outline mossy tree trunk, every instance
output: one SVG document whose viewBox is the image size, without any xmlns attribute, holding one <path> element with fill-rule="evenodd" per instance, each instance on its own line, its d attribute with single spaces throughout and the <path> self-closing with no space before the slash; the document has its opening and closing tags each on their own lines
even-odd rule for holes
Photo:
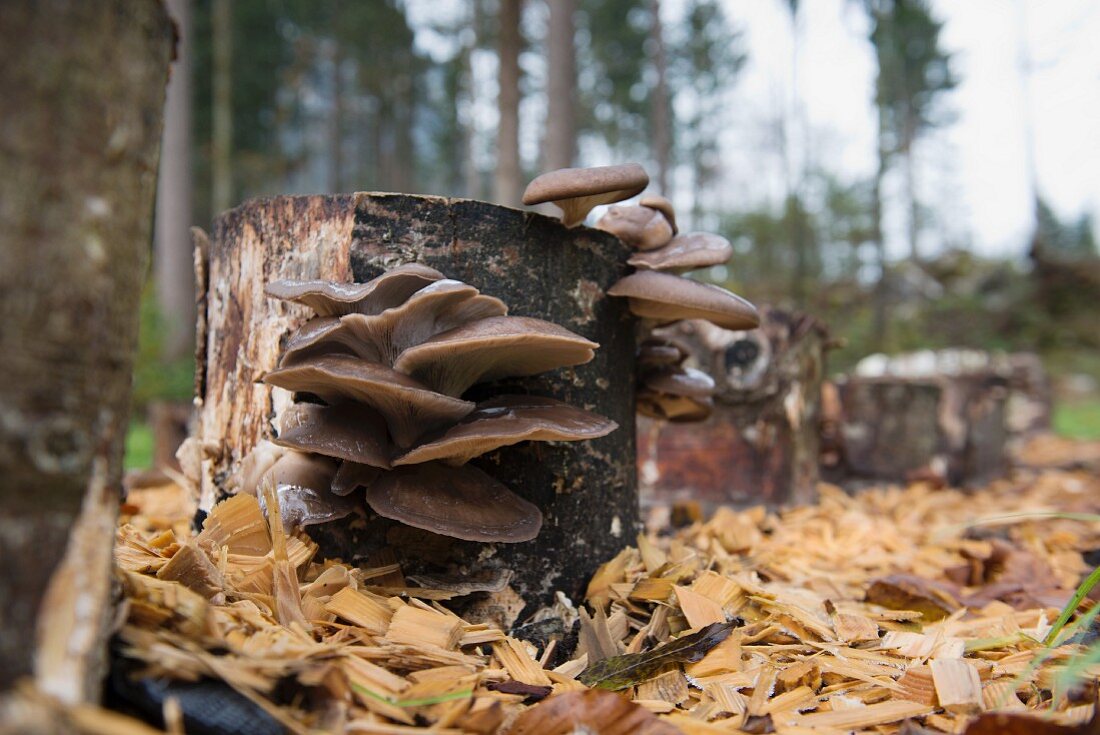
<svg viewBox="0 0 1100 735">
<path fill-rule="evenodd" d="M 160 0 L 13 0 L 0 6 L 0 97 L 5 108 L 0 134 L 0 349 L 6 370 L 0 388 L 0 584 L 0 688 L 37 668 L 41 686 L 72 701 L 95 697 L 97 676 L 104 671 L 103 636 L 109 617 L 110 565 L 138 322 L 138 306 L 147 265 L 165 89 L 173 46 L 172 25 Z M 36 620 L 40 638 L 36 653 Z"/>
<path fill-rule="evenodd" d="M 406 568 L 509 568 L 514 574 L 512 586 L 528 612 L 552 602 L 555 589 L 576 597 L 595 567 L 633 539 L 638 517 L 635 478 L 634 399 L 634 322 L 623 301 L 605 296 L 606 289 L 628 271 L 626 246 L 605 233 L 582 227 L 568 230 L 551 218 L 475 201 L 388 194 L 358 194 L 326 197 L 284 197 L 249 202 L 218 219 L 206 266 L 206 306 L 199 388 L 201 400 L 200 435 L 210 456 L 204 461 L 202 505 L 209 506 L 238 462 L 261 439 L 268 438 L 289 397 L 257 381 L 276 364 L 283 339 L 310 314 L 305 308 L 272 300 L 263 294 L 264 284 L 281 278 L 321 278 L 345 282 L 366 281 L 397 265 L 418 261 L 503 300 L 513 315 L 538 317 L 554 322 L 601 344 L 592 363 L 506 383 L 511 390 L 555 397 L 611 417 L 621 427 L 606 438 L 590 442 L 522 445 L 501 449 L 473 462 L 540 507 L 546 517 L 541 535 L 531 543 L 487 545 L 439 538 L 372 516 L 310 528 L 325 553 L 364 563 L 387 545 L 397 552 Z"/>
</svg>

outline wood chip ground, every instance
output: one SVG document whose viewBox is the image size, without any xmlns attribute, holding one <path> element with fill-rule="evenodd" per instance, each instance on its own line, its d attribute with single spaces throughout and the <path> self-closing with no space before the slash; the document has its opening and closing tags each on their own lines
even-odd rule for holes
<svg viewBox="0 0 1100 735">
<path fill-rule="evenodd" d="M 896 733 L 915 724 L 931 732 L 963 732 L 969 719 L 983 712 L 1032 710 L 1066 723 L 1086 721 L 1095 707 L 1095 685 L 1086 694 L 1056 691 L 1057 673 L 1083 646 L 1069 643 L 1051 651 L 1039 644 L 1085 572 L 1083 553 L 1100 547 L 1100 523 L 1034 514 L 1100 512 L 1100 481 L 1094 471 L 1028 468 L 971 494 L 921 484 L 868 490 L 854 496 L 824 485 L 817 504 L 781 512 L 721 509 L 709 518 L 672 531 L 659 511 L 634 545 L 607 562 L 591 581 L 580 617 L 580 645 L 571 659 L 548 669 L 553 652 L 518 639 L 483 621 L 460 618 L 446 608 L 453 591 L 413 586 L 394 562 L 362 569 L 319 558 L 307 534 L 272 534 L 255 497 L 239 496 L 217 505 L 200 534 L 189 529 L 192 510 L 183 491 L 172 485 L 132 492 L 119 529 L 116 556 L 127 603 L 120 633 L 126 655 L 142 661 L 146 676 L 218 679 L 258 704 L 293 733 L 332 732 L 393 733 L 428 727 L 435 733 L 503 733 L 539 694 L 585 690 L 576 676 L 601 657 L 646 651 L 714 622 L 744 621 L 700 660 L 665 669 L 619 693 L 685 733 Z M 576 614 L 563 599 L 559 613 Z M 287 681 L 300 693 L 287 697 Z"/>
</svg>

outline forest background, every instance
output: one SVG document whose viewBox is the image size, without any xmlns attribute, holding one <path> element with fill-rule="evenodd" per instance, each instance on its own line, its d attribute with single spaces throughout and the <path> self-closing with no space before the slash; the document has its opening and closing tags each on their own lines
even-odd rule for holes
<svg viewBox="0 0 1100 735">
<path fill-rule="evenodd" d="M 146 412 L 155 401 L 188 401 L 192 392 L 194 307 L 189 226 L 209 228 L 214 216 L 252 196 L 375 190 L 471 197 L 516 206 L 526 182 L 543 170 L 640 160 L 652 174 L 652 189 L 674 199 L 682 229 L 719 231 L 736 247 L 731 263 L 692 275 L 724 284 L 754 301 L 799 309 L 821 317 L 843 344 L 830 354 L 830 371 L 846 371 L 867 354 L 953 347 L 1041 352 L 1063 400 L 1055 416 L 1056 428 L 1069 435 L 1100 437 L 1100 331 L 1096 327 L 1100 264 L 1088 192 L 1074 200 L 1073 184 L 1097 152 L 1096 119 L 1092 135 L 1060 135 L 1061 161 L 1040 144 L 1075 107 L 1051 110 L 1047 100 L 1066 89 L 1067 69 L 1085 80 L 1068 88 L 1094 113 L 1100 100 L 1100 58 L 1092 47 L 1084 65 L 1079 53 L 1090 27 L 1100 30 L 1100 10 L 1088 2 L 993 1 L 986 16 L 953 11 L 953 20 L 930 0 L 194 0 L 168 0 L 182 38 L 170 85 L 158 193 L 153 268 L 145 295 L 127 464 L 147 466 L 153 447 Z M 1016 108 L 975 107 L 974 75 L 988 92 L 976 50 L 993 43 L 1013 62 L 1002 74 L 1018 89 Z M 1008 170 L 1018 196 L 1002 198 L 1003 181 L 974 182 L 971 152 L 998 145 L 1005 128 L 1016 135 L 1020 165 Z M 975 199 L 991 220 L 1022 223 L 996 237 L 975 224 Z M 841 119 L 819 115 L 822 99 L 847 112 Z M 1046 29 L 1042 49 L 1035 51 L 1035 27 Z"/>
</svg>

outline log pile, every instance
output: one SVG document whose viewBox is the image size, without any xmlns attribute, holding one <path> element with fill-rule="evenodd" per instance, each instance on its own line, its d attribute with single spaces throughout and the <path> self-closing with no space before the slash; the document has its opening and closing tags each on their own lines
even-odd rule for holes
<svg viewBox="0 0 1100 735">
<path fill-rule="evenodd" d="M 1080 723 L 1092 717 L 1096 702 L 1059 678 L 1067 662 L 1083 650 L 1069 630 L 1050 648 L 1039 643 L 1087 568 L 1081 553 L 1100 546 L 1098 524 L 1026 513 L 1038 509 L 1096 513 L 1100 508 L 1100 481 L 1085 472 L 1046 471 L 999 483 L 969 495 L 917 483 L 905 489 L 871 490 L 855 498 L 827 486 L 817 504 L 784 511 L 719 509 L 709 520 L 672 532 L 654 515 L 652 531 L 605 563 L 589 582 L 583 608 L 560 596 L 557 620 L 531 621 L 506 631 L 480 615 L 457 616 L 449 610 L 461 596 L 488 594 L 485 580 L 414 579 L 395 564 L 359 568 L 317 558 L 311 538 L 266 523 L 255 498 L 239 495 L 215 507 L 199 535 L 189 529 L 189 497 L 173 486 L 137 490 L 125 509 L 115 548 L 129 611 L 120 633 L 126 658 L 140 677 L 223 682 L 205 706 L 248 711 L 254 732 L 350 731 L 396 733 L 417 725 L 448 733 L 530 732 L 567 733 L 579 722 L 594 731 L 628 720 L 638 732 L 914 732 L 963 732 L 978 714 L 1045 712 L 1052 723 Z M 194 724 L 204 713 L 184 710 L 179 721 Z M 1099 673 L 1094 666 L 1084 674 L 1093 683 Z M 161 701 L 180 690 L 159 689 Z"/>
</svg>

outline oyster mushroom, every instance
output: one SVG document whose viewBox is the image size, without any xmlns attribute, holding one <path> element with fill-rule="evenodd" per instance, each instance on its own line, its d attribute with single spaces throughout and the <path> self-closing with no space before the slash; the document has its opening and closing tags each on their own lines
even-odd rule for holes
<svg viewBox="0 0 1100 735">
<path fill-rule="evenodd" d="M 286 280 L 273 282 L 266 287 L 265 292 L 276 299 L 293 301 L 310 307 L 319 316 L 340 316 L 351 313 L 375 314 L 401 304 L 416 291 L 433 282 L 444 278 L 443 274 L 429 267 L 417 264 L 408 264 L 397 267 L 366 283 L 355 283 L 345 284 L 315 280 L 306 281 Z"/>
<path fill-rule="evenodd" d="M 639 201 L 639 205 L 660 211 L 665 217 L 671 226 L 673 235 L 678 234 L 678 229 L 676 221 L 674 208 L 670 200 L 663 196 L 657 195 L 645 195 Z"/>
<path fill-rule="evenodd" d="M 331 406 L 302 403 L 295 405 L 282 416 L 283 430 L 273 442 L 277 445 L 378 468 L 389 469 L 391 451 L 385 420 L 378 412 L 362 404 L 349 402 Z"/>
<path fill-rule="evenodd" d="M 414 292 L 404 303 L 387 309 L 378 314 L 350 313 L 337 319 L 333 317 L 318 317 L 306 323 L 289 337 L 280 365 L 291 365 L 313 356 L 334 353 L 354 354 L 364 359 L 390 366 L 403 350 L 443 332 L 476 320 L 507 314 L 507 308 L 499 299 L 480 294 L 476 288 L 452 279 L 441 279 Z"/>
<path fill-rule="evenodd" d="M 360 487 L 367 487 L 383 472 L 379 468 L 347 461 L 343 461 L 340 465 L 332 481 L 331 491 L 335 494 L 344 497 Z"/>
<path fill-rule="evenodd" d="M 562 222 L 569 228 L 582 222 L 593 207 L 627 199 L 641 192 L 649 184 L 649 177 L 638 163 L 630 163 L 621 165 L 586 168 L 565 168 L 542 174 L 529 183 L 522 198 L 523 204 L 530 205 L 551 202 L 563 211 Z"/>
<path fill-rule="evenodd" d="M 347 516 L 356 510 L 358 502 L 333 494 L 330 489 L 337 468 L 335 460 L 320 455 L 289 451 L 282 455 L 260 479 L 260 488 L 269 482 L 274 484 L 283 526 L 289 532 L 295 528 L 327 522 Z M 261 506 L 266 511 L 266 503 L 263 493 L 257 491 Z"/>
<path fill-rule="evenodd" d="M 732 247 L 727 239 L 716 234 L 700 232 L 680 234 L 659 249 L 636 253 L 628 260 L 629 264 L 641 269 L 664 271 L 679 273 L 689 270 L 723 264 L 729 260 L 733 252 Z"/>
<path fill-rule="evenodd" d="M 636 405 L 638 413 L 653 418 L 678 423 L 684 423 L 704 421 L 711 415 L 713 408 L 713 400 L 709 398 L 700 398 L 688 396 L 679 396 L 643 389 L 638 391 Z"/>
<path fill-rule="evenodd" d="M 457 424 L 449 428 L 436 437 L 422 442 L 393 461 L 394 466 L 405 465 L 439 459 L 453 465 L 460 465 L 475 457 L 496 449 L 528 440 L 541 441 L 575 441 L 593 439 L 607 435 L 617 427 L 616 423 L 604 417 L 551 398 L 531 396 L 503 396 L 478 404 L 478 408 Z"/>
<path fill-rule="evenodd" d="M 646 206 L 616 206 L 610 208 L 596 224 L 596 228 L 613 234 L 629 246 L 635 249 L 645 251 L 663 247 L 672 240 L 674 233 L 673 226 L 661 211 Z"/>
<path fill-rule="evenodd" d="M 653 271 L 640 271 L 622 278 L 607 291 L 609 295 L 629 298 L 630 311 L 636 315 L 662 324 L 685 319 L 700 318 L 727 329 L 743 330 L 758 327 L 760 315 L 751 303 L 719 287 L 670 274 Z"/>
<path fill-rule="evenodd" d="M 503 316 L 483 319 L 438 335 L 401 353 L 394 365 L 395 370 L 415 378 L 433 390 L 450 396 L 459 396 L 474 384 L 509 376 L 527 376 L 562 367 L 586 363 L 591 360 L 598 345 L 555 324 L 534 318 Z"/>
<path fill-rule="evenodd" d="M 650 337 L 642 342 L 638 350 L 638 363 L 643 367 L 651 367 L 671 365 L 677 365 L 683 362 L 688 354 L 686 348 L 670 339 L 665 339 Z"/>
<path fill-rule="evenodd" d="M 531 540 L 536 537 L 542 525 L 542 515 L 538 508 L 514 493 L 501 483 L 473 466 L 451 467 L 434 462 L 396 468 L 379 476 L 366 491 L 367 502 L 376 513 L 414 527 L 465 540 L 488 542 L 518 542 Z"/>
<path fill-rule="evenodd" d="M 330 405 L 354 401 L 370 406 L 383 416 L 394 442 L 401 447 L 408 447 L 422 434 L 459 420 L 475 409 L 475 404 L 433 391 L 421 382 L 401 372 L 378 364 L 363 361 L 347 355 L 326 355 L 300 364 L 276 369 L 263 377 L 264 382 L 292 391 L 313 394 Z"/>
</svg>

